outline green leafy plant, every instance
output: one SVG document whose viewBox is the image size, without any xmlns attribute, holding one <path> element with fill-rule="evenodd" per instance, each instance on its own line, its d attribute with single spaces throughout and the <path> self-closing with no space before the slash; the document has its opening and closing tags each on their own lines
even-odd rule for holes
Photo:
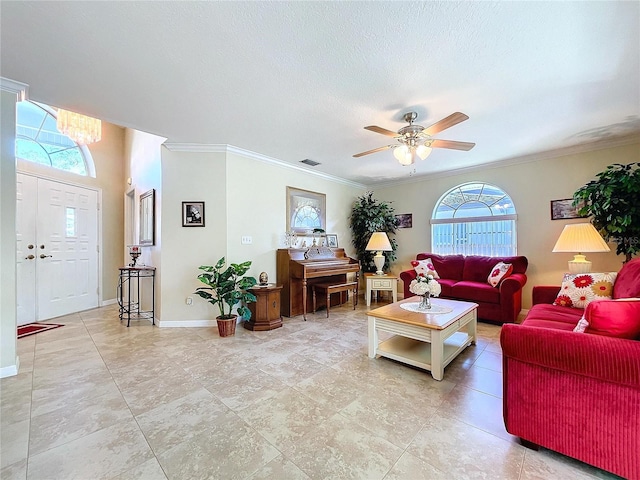
<svg viewBox="0 0 640 480">
<path fill-rule="evenodd" d="M 246 304 L 256 301 L 256 296 L 246 290 L 257 284 L 257 280 L 250 276 L 242 276 L 250 269 L 251 261 L 244 262 L 239 264 L 232 263 L 225 269 L 225 257 L 223 257 L 213 266 L 200 266 L 199 269 L 204 271 L 196 277 L 207 286 L 197 288 L 194 294 L 198 295 L 220 309 L 220 319 L 229 319 L 234 317 L 231 313 L 233 307 L 242 301 Z M 252 313 L 244 304 L 237 308 L 238 315 L 245 319 L 250 319 Z"/>
<path fill-rule="evenodd" d="M 376 268 L 373 259 L 375 252 L 370 252 L 366 251 L 366 246 L 371 236 L 375 232 L 386 232 L 388 235 L 395 234 L 399 224 L 399 220 L 395 217 L 393 208 L 389 202 L 379 201 L 373 198 L 373 192 L 369 192 L 359 197 L 353 205 L 350 218 L 350 225 L 352 232 L 352 243 L 355 248 L 364 272 L 375 272 Z M 389 264 L 396 259 L 397 242 L 392 238 L 389 239 L 392 247 L 392 252 L 385 252 L 385 263 L 384 268 L 388 268 Z"/>
<path fill-rule="evenodd" d="M 625 255 L 627 263 L 640 249 L 640 163 L 620 164 L 609 165 L 604 171 L 597 174 L 597 179 L 591 181 L 576 191 L 573 196 L 573 205 L 581 207 L 577 210 L 580 215 L 592 217 L 591 222 L 607 241 L 611 240 L 617 243 L 616 253 Z"/>
</svg>

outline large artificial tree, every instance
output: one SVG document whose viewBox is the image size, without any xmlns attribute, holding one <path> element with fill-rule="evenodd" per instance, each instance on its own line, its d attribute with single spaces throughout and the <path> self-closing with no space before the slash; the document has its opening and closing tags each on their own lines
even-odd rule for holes
<svg viewBox="0 0 640 480">
<path fill-rule="evenodd" d="M 578 213 L 584 216 L 592 216 L 591 222 L 607 241 L 614 241 L 618 245 L 615 253 L 625 255 L 625 263 L 640 251 L 640 163 L 612 164 L 604 171 L 597 174 L 597 179 L 589 182 L 574 193 L 574 205 L 580 206 Z"/>
<path fill-rule="evenodd" d="M 376 268 L 373 259 L 375 252 L 366 251 L 366 246 L 371 236 L 375 232 L 385 232 L 388 236 L 394 234 L 398 228 L 399 220 L 395 217 L 393 208 L 389 202 L 380 201 L 373 198 L 373 192 L 369 192 L 359 197 L 353 205 L 350 218 L 350 225 L 352 232 L 352 241 L 364 272 L 375 272 Z M 385 262 L 384 269 L 388 268 L 389 264 L 396 259 L 397 243 L 394 238 L 389 237 L 392 248 L 392 252 L 385 252 Z"/>
</svg>

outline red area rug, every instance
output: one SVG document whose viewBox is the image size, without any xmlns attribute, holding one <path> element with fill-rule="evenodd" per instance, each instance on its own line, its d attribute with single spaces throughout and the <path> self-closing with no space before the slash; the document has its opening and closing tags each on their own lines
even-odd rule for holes
<svg viewBox="0 0 640 480">
<path fill-rule="evenodd" d="M 20 326 L 17 329 L 17 337 L 20 338 L 38 333 L 49 330 L 64 326 L 65 325 L 59 324 L 54 324 L 40 323 L 36 322 Z"/>
</svg>

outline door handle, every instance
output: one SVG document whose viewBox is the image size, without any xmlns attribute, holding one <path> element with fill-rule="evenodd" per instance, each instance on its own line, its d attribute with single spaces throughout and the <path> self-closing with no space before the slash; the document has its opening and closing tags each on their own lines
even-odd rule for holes
<svg viewBox="0 0 640 480">
<path fill-rule="evenodd" d="M 39 257 L 42 259 L 49 257 L 52 257 L 52 255 L 49 255 L 41 254 Z"/>
<path fill-rule="evenodd" d="M 31 254 L 26 257 L 24 258 L 30 260 L 31 260 L 35 258 L 35 256 Z"/>
</svg>

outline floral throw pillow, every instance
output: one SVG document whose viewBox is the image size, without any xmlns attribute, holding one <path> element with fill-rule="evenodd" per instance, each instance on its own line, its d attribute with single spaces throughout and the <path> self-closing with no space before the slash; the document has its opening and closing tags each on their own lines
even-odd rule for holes
<svg viewBox="0 0 640 480">
<path fill-rule="evenodd" d="M 417 274 L 426 276 L 430 274 L 436 279 L 440 278 L 434 267 L 432 260 L 428 258 L 424 260 L 417 260 L 411 261 L 411 264 L 414 268 Z"/>
<path fill-rule="evenodd" d="M 488 283 L 493 287 L 497 287 L 502 279 L 508 277 L 513 271 L 513 265 L 501 262 L 498 262 L 492 269 L 487 279 Z"/>
<path fill-rule="evenodd" d="M 606 273 L 565 274 L 560 291 L 553 305 L 584 309 L 592 301 L 596 300 L 611 299 L 612 295 L 613 286 L 618 272 L 609 272 Z"/>
</svg>

